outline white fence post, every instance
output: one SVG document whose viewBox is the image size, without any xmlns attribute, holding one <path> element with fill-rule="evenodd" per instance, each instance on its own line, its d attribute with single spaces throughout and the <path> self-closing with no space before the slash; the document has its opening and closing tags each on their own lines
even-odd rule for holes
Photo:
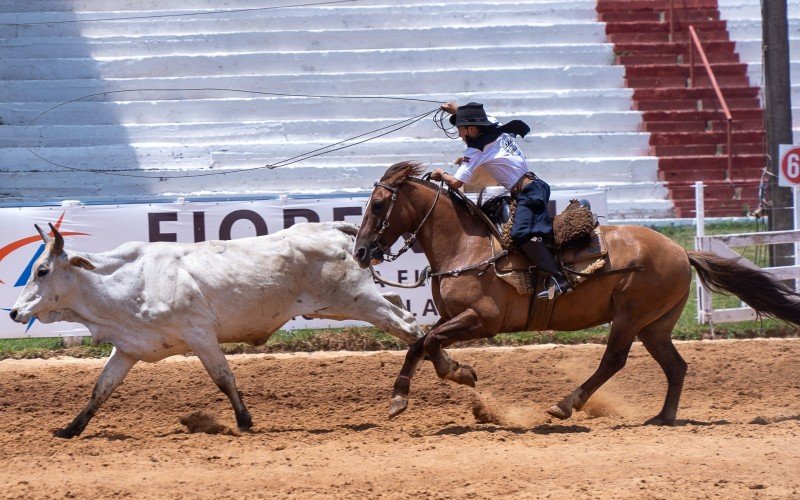
<svg viewBox="0 0 800 500">
<path fill-rule="evenodd" d="M 711 339 L 714 339 L 714 330 L 713 319 L 711 314 L 712 306 L 711 302 L 712 298 L 711 294 L 706 290 L 699 278 L 695 282 L 696 289 L 697 317 L 698 322 L 702 324 L 708 322 L 710 326 L 710 333 Z M 696 227 L 695 250 L 707 251 L 708 249 L 704 248 L 705 224 L 704 199 L 704 186 L 702 181 L 695 182 Z"/>
</svg>

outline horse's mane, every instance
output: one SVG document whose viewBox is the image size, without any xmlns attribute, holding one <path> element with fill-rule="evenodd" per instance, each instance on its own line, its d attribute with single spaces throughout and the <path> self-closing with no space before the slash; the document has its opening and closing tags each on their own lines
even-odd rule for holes
<svg viewBox="0 0 800 500">
<path fill-rule="evenodd" d="M 384 175 L 380 180 L 382 182 L 396 175 L 401 172 L 404 172 L 403 179 L 410 177 L 417 177 L 423 173 L 427 168 L 418 162 L 409 161 L 405 161 L 394 164 L 388 168 Z"/>
</svg>

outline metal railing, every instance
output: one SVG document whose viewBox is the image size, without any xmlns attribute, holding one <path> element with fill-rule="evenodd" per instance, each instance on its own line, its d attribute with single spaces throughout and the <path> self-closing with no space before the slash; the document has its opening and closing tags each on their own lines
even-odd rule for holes
<svg viewBox="0 0 800 500">
<path fill-rule="evenodd" d="M 674 0 L 668 0 L 667 4 L 668 4 L 669 21 L 670 33 L 669 40 L 670 42 L 674 41 Z"/>
<path fill-rule="evenodd" d="M 727 139 L 727 154 L 728 158 L 727 165 L 727 181 L 732 179 L 732 164 L 733 159 L 732 152 L 732 116 L 717 81 L 701 43 L 694 26 L 690 25 L 688 29 L 689 33 L 689 63 L 690 69 L 689 88 L 695 88 L 694 63 L 694 53 L 696 47 L 707 73 L 712 86 L 724 113 L 726 121 Z"/>
</svg>

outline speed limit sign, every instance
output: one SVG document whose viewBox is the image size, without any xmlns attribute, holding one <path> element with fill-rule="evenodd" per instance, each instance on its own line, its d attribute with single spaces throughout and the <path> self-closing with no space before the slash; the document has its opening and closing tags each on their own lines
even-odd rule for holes
<svg viewBox="0 0 800 500">
<path fill-rule="evenodd" d="M 794 145 L 784 145 L 779 146 L 780 157 L 779 180 L 779 186 L 789 187 L 796 186 L 800 186 L 800 146 Z"/>
</svg>

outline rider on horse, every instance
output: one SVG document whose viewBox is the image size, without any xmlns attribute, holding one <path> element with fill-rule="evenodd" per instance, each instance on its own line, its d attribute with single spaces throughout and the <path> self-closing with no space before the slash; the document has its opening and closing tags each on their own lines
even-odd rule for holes
<svg viewBox="0 0 800 500">
<path fill-rule="evenodd" d="M 438 168 L 433 171 L 430 179 L 443 181 L 454 189 L 459 189 L 470 180 L 479 167 L 485 167 L 486 172 L 507 189 L 518 203 L 511 233 L 513 243 L 524 252 L 537 268 L 549 274 L 553 281 L 553 286 L 539 294 L 540 298 L 553 298 L 573 290 L 544 241 L 552 238 L 552 223 L 547 207 L 550 196 L 550 186 L 528 170 L 526 159 L 513 138 L 518 135 L 524 137 L 530 130 L 530 126 L 519 120 L 514 120 L 504 125 L 487 116 L 481 103 L 471 102 L 457 108 L 455 102 L 449 102 L 441 106 L 443 110 L 451 114 L 450 123 L 457 127 L 459 135 L 467 146 L 463 156 L 454 161 L 459 167 L 453 176 Z"/>
</svg>

